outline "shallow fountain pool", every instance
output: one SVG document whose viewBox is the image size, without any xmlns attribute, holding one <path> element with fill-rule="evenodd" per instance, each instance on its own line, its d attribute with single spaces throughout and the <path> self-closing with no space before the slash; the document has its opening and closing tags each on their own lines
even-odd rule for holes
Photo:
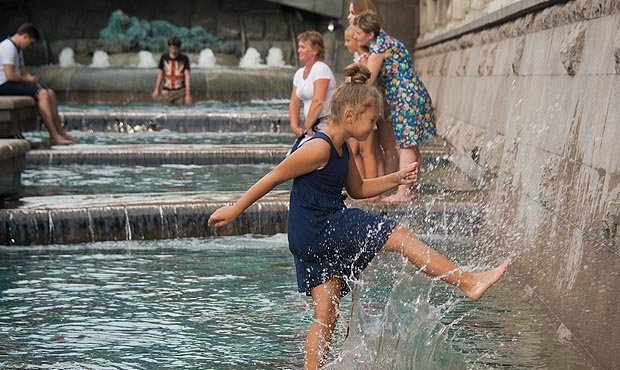
<svg viewBox="0 0 620 370">
<path fill-rule="evenodd" d="M 80 131 L 74 130 L 70 132 L 72 136 L 79 140 L 79 145 L 120 145 L 143 144 L 208 144 L 212 145 L 263 144 L 291 144 L 294 140 L 293 134 L 289 133 L 253 132 L 255 133 L 241 132 L 195 132 L 189 133 L 166 130 L 159 131 L 141 132 L 132 133 L 93 131 Z M 47 132 L 36 131 L 24 134 L 27 139 L 36 146 L 49 141 Z"/>
<path fill-rule="evenodd" d="M 204 166 L 172 164 L 152 167 L 132 166 L 82 165 L 47 166 L 29 167 L 22 173 L 22 181 L 23 186 L 19 196 L 58 195 L 93 194 L 161 193 L 180 192 L 241 192 L 246 190 L 274 167 L 270 164 L 259 165 L 222 165 Z M 292 183 L 288 182 L 277 187 L 276 189 L 289 190 Z"/>
<path fill-rule="evenodd" d="M 68 164 L 60 166 L 28 166 L 22 175 L 22 189 L 19 196 L 98 194 L 155 193 L 184 192 L 202 192 L 206 194 L 214 192 L 244 192 L 263 176 L 273 169 L 274 164 L 224 165 L 196 165 L 170 164 L 158 166 L 125 166 Z M 442 162 L 435 165 L 429 165 L 424 168 L 419 191 L 424 194 L 433 194 L 447 192 L 475 192 L 476 188 L 465 177 L 449 176 L 457 171 L 455 165 L 450 162 Z M 276 187 L 277 190 L 290 190 L 293 181 L 289 181 Z"/>
<path fill-rule="evenodd" d="M 215 369 L 240 368 L 265 369 L 291 369 L 301 367 L 303 339 L 311 317 L 309 299 L 295 292 L 294 269 L 284 233 L 269 237 L 249 235 L 236 237 L 95 243 L 65 246 L 0 247 L 0 366 L 7 368 L 29 367 L 42 368 L 148 368 L 159 367 Z M 356 309 L 352 317 L 350 337 L 345 340 L 347 321 L 352 304 L 351 295 L 343 300 L 342 319 L 337 330 L 332 357 L 343 356 L 334 366 L 346 369 L 376 367 L 353 361 L 351 344 L 362 343 L 371 347 L 377 337 L 386 336 L 387 329 L 376 323 L 394 312 L 400 315 L 396 331 L 401 337 L 414 336 L 421 349 L 433 362 L 424 362 L 424 369 L 549 368 L 584 369 L 585 363 L 568 344 L 561 343 L 549 328 L 552 320 L 532 308 L 508 280 L 481 302 L 468 302 L 452 289 L 420 276 L 402 266 L 400 259 L 382 255 L 369 268 L 362 294 L 353 306 L 362 308 L 363 316 Z M 473 239 L 426 236 L 426 240 L 450 255 L 472 247 Z M 397 359 L 389 368 L 410 369 L 405 360 Z M 431 329 L 412 333 L 419 326 L 416 321 Z M 361 327 L 364 335 L 360 336 L 357 331 Z"/>
</svg>

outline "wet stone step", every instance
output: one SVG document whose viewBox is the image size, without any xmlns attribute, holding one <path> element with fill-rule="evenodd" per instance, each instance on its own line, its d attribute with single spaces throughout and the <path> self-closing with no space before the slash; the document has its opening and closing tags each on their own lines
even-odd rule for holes
<svg viewBox="0 0 620 370">
<path fill-rule="evenodd" d="M 102 131 L 131 132 L 151 130 L 152 131 L 167 130 L 179 132 L 289 132 L 289 122 L 288 113 L 266 113 L 262 112 L 240 113 L 205 112 L 85 112 L 65 112 L 60 115 L 69 129 L 87 131 Z"/>
<path fill-rule="evenodd" d="M 288 212 L 288 192 L 277 192 L 252 206 L 233 223 L 217 230 L 207 226 L 207 220 L 214 210 L 233 201 L 235 196 L 223 194 L 126 195 L 115 195 L 36 197 L 23 199 L 15 204 L 5 204 L 6 209 L 0 210 L 0 245 L 31 245 L 64 244 L 117 240 L 144 240 L 223 235 L 238 235 L 252 233 L 267 235 L 286 232 Z M 480 218 L 479 193 L 465 193 L 461 194 L 420 196 L 416 201 L 408 205 L 379 204 L 370 202 L 348 202 L 353 206 L 384 214 L 395 218 L 418 233 L 428 233 L 446 235 L 475 235 Z"/>
<path fill-rule="evenodd" d="M 27 165 L 48 165 L 53 166 L 69 164 L 90 164 L 155 166 L 165 164 L 211 165 L 218 164 L 258 164 L 265 163 L 276 164 L 283 160 L 290 145 L 255 145 L 251 146 L 243 145 L 133 145 L 74 145 L 72 146 L 33 150 L 27 154 Z M 426 147 L 421 148 L 424 163 L 439 163 L 449 160 L 449 149 L 442 147 Z"/>
</svg>

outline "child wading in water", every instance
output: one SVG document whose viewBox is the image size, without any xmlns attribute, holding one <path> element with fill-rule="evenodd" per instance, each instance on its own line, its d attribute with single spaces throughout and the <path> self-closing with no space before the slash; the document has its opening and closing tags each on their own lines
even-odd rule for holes
<svg viewBox="0 0 620 370">
<path fill-rule="evenodd" d="M 357 277 L 381 249 L 402 254 L 414 265 L 431 277 L 438 277 L 462 290 L 470 299 L 477 300 L 504 274 L 508 267 L 507 261 L 495 268 L 481 273 L 464 272 L 440 254 L 418 240 L 412 232 L 395 221 L 354 208 L 346 208 L 341 190 L 346 186 L 347 193 L 354 198 L 373 197 L 400 185 L 410 185 L 416 183 L 418 163 L 413 163 L 395 173 L 373 179 L 362 179 L 346 144 L 348 137 L 364 141 L 375 129 L 382 99 L 377 89 L 366 84 L 371 75 L 367 68 L 358 64 L 353 64 L 345 68 L 345 75 L 351 78 L 336 89 L 330 104 L 331 117 L 326 128 L 300 147 L 254 185 L 233 205 L 218 209 L 210 216 L 208 224 L 218 227 L 229 224 L 246 209 L 278 185 L 293 178 L 288 223 L 289 248 L 294 257 L 299 291 L 312 297 L 314 308 L 313 321 L 308 332 L 305 345 L 305 369 L 316 369 L 324 366 L 338 313 L 340 299 L 350 290 L 344 277 Z"/>
</svg>

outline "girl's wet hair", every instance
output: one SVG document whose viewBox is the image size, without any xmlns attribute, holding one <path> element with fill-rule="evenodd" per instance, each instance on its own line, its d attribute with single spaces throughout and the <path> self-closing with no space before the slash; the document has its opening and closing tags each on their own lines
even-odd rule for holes
<svg viewBox="0 0 620 370">
<path fill-rule="evenodd" d="M 354 20 L 353 24 L 361 29 L 363 32 L 368 33 L 373 32 L 376 38 L 379 34 L 382 26 L 381 19 L 378 14 L 372 11 L 364 11 L 357 15 Z"/>
<path fill-rule="evenodd" d="M 356 116 L 360 114 L 370 107 L 377 107 L 381 110 L 382 98 L 378 90 L 373 86 L 368 84 L 371 74 L 370 70 L 365 66 L 360 64 L 355 63 L 347 66 L 344 70 L 344 74 L 347 79 L 347 81 L 338 86 L 333 95 L 330 104 L 330 113 L 333 119 L 338 119 L 347 107 L 353 108 Z"/>
</svg>

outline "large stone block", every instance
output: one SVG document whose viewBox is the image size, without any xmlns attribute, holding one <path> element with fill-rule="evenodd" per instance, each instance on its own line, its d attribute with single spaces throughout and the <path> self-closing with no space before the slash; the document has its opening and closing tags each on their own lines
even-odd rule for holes
<svg viewBox="0 0 620 370">
<path fill-rule="evenodd" d="M 503 101 L 506 107 L 504 117 L 498 116 L 499 123 L 503 123 L 505 126 L 503 133 L 509 138 L 514 139 L 520 139 L 521 131 L 524 130 L 523 123 L 522 110 L 527 108 L 523 106 L 525 97 L 529 94 L 526 90 L 526 86 L 529 86 L 532 77 L 515 76 L 515 77 L 507 77 L 505 88 L 509 90 L 505 101 Z"/>
<path fill-rule="evenodd" d="M 595 151 L 595 147 L 598 156 L 603 139 L 606 117 L 610 104 L 617 104 L 617 102 L 612 102 L 610 98 L 611 96 L 613 79 L 603 75 L 591 75 L 587 77 L 586 87 L 583 93 L 582 99 L 583 108 L 581 120 L 581 125 L 578 129 L 578 152 L 582 153 L 582 163 L 589 166 L 594 166 L 595 161 L 594 157 Z"/>
<path fill-rule="evenodd" d="M 30 145 L 26 140 L 6 139 L 0 139 L 0 198 L 4 198 L 15 194 L 19 191 L 21 184 L 21 173 L 25 167 L 26 163 L 25 156 L 30 149 Z"/>
<path fill-rule="evenodd" d="M 614 43 L 618 36 L 618 32 L 610 32 L 609 30 L 620 30 L 620 14 L 615 15 L 591 20 L 588 26 L 580 69 L 580 73 L 588 75 L 610 75 L 616 73 L 616 63 L 614 55 L 615 50 Z"/>
<path fill-rule="evenodd" d="M 0 96 L 0 137 L 7 138 L 12 138 L 21 133 L 27 131 L 31 131 L 37 129 L 36 119 L 38 116 L 38 111 L 36 103 L 33 98 L 25 96 Z"/>
<path fill-rule="evenodd" d="M 541 31 L 531 34 L 525 35 L 525 42 L 523 50 L 523 54 L 518 72 L 519 75 L 543 75 L 547 73 L 546 68 L 547 60 L 550 48 L 552 31 L 551 29 Z"/>
<path fill-rule="evenodd" d="M 509 75 L 513 73 L 511 66 L 517 48 L 518 38 L 508 38 L 510 39 L 505 39 L 497 43 L 497 49 L 495 55 L 495 60 L 491 74 L 495 76 L 504 76 Z"/>
<path fill-rule="evenodd" d="M 606 118 L 600 146 L 595 147 L 593 155 L 593 165 L 597 168 L 604 168 L 613 173 L 620 174 L 620 144 L 619 146 L 620 130 L 619 118 L 620 116 L 620 91 L 620 76 L 617 75 L 613 77 L 611 94 L 609 101 L 609 107 L 606 113 Z"/>
<path fill-rule="evenodd" d="M 571 29 L 571 25 L 566 25 L 558 27 L 552 29 L 552 33 L 549 54 L 546 65 L 546 69 L 548 74 L 555 75 L 567 75 L 567 71 L 562 62 L 561 53 L 561 49 L 563 40 L 570 31 Z"/>
</svg>

